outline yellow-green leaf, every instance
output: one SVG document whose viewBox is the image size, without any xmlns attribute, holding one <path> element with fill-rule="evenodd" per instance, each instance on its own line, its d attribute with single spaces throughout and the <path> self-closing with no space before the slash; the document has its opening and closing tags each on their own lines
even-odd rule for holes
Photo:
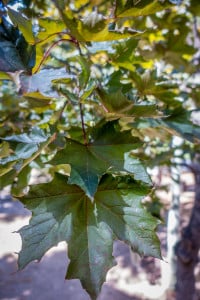
<svg viewBox="0 0 200 300">
<path fill-rule="evenodd" d="M 15 10 L 8 7 L 8 13 L 10 18 L 15 26 L 17 26 L 22 33 L 24 37 L 29 44 L 34 44 L 35 42 L 35 40 L 32 29 L 32 25 L 31 21 L 24 16 L 22 14 Z"/>
</svg>

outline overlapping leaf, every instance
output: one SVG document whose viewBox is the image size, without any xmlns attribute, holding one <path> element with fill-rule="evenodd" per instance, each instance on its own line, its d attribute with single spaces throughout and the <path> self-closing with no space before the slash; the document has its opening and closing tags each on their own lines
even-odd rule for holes
<svg viewBox="0 0 200 300">
<path fill-rule="evenodd" d="M 1 155 L 0 162 L 0 187 L 1 189 L 9 184 L 13 183 L 15 177 L 18 176 L 17 186 L 19 186 L 18 192 L 21 193 L 21 187 L 25 181 L 23 177 L 23 183 L 21 183 L 21 179 L 24 175 L 27 175 L 26 169 L 23 174 L 19 175 L 20 172 L 27 166 L 28 166 L 31 161 L 38 156 L 45 147 L 51 142 L 52 138 L 47 135 L 40 129 L 35 127 L 29 134 L 25 133 L 18 135 L 9 136 L 1 139 L 8 141 L 10 146 L 8 150 L 6 156 L 5 154 Z M 17 190 L 15 188 L 15 196 Z M 28 176 L 27 179 L 28 182 Z"/>
<path fill-rule="evenodd" d="M 21 70 L 25 70 L 25 67 L 20 56 L 18 51 L 15 46 L 11 41 L 4 40 L 0 40 L 0 69 L 1 71 L 10 72 L 15 72 Z"/>
<path fill-rule="evenodd" d="M 113 51 L 111 51 L 115 53 L 110 55 L 112 63 L 113 64 L 119 67 L 121 67 L 127 69 L 131 71 L 135 71 L 135 64 L 138 64 L 138 57 L 135 56 L 136 51 L 135 50 L 136 47 L 138 43 L 138 41 L 135 37 L 124 40 L 126 41 L 121 41 L 115 45 L 113 45 Z M 111 53 L 110 50 L 109 53 Z M 115 52 L 114 50 L 115 48 Z"/>
<path fill-rule="evenodd" d="M 134 174 L 135 179 L 143 181 L 147 183 L 151 182 L 149 177 L 140 161 L 129 154 L 130 150 L 136 149 L 142 145 L 138 139 L 131 136 L 130 132 L 118 132 L 115 128 L 116 122 L 108 122 L 103 125 L 94 129 L 93 137 L 93 141 L 86 145 L 71 139 L 66 139 L 66 146 L 63 150 L 59 151 L 51 162 L 53 164 L 71 164 L 71 171 L 69 183 L 79 185 L 85 192 L 88 197 L 92 200 L 97 189 L 101 176 L 107 172 L 128 172 Z"/>
<path fill-rule="evenodd" d="M 86 26 L 83 22 L 79 22 L 78 26 L 79 30 L 79 32 L 86 42 L 96 42 L 111 41 L 124 39 L 141 34 L 142 34 L 142 32 L 131 28 L 124 28 L 120 30 L 109 30 L 108 22 L 105 20 L 100 23 L 102 23 L 98 31 L 94 28 L 89 26 Z"/>
<path fill-rule="evenodd" d="M 98 95 L 100 96 L 100 100 L 107 112 L 106 116 L 111 118 L 130 117 L 136 118 L 145 117 L 157 117 L 161 116 L 161 113 L 157 110 L 157 106 L 155 105 L 148 104 L 138 105 L 136 104 L 132 101 L 128 100 L 126 96 L 122 93 L 121 89 L 118 89 L 116 92 L 110 93 L 105 92 L 103 89 L 98 88 L 97 91 Z"/>
<path fill-rule="evenodd" d="M 63 10 L 64 5 L 60 1 L 56 0 L 55 4 L 58 9 L 63 20 L 67 28 L 74 37 L 80 42 L 97 42 L 108 41 L 119 40 L 123 39 L 140 34 L 141 32 L 131 28 L 124 28 L 121 30 L 115 30 L 117 29 L 111 30 L 109 28 L 109 23 L 110 21 L 106 19 L 103 15 L 96 13 L 95 11 L 90 13 L 89 15 L 82 20 L 73 18 L 73 12 L 69 10 Z"/>
<path fill-rule="evenodd" d="M 120 177 L 104 176 L 99 186 L 93 204 L 90 200 L 78 186 L 67 184 L 67 177 L 62 175 L 56 175 L 54 180 L 47 184 L 37 185 L 32 187 L 28 195 L 23 197 L 21 200 L 27 208 L 31 210 L 33 214 L 30 224 L 22 228 L 20 232 L 23 242 L 21 251 L 19 255 L 19 267 L 23 269 L 30 261 L 41 258 L 47 250 L 61 241 L 68 241 L 68 253 L 70 260 L 69 268 L 66 275 L 68 279 L 79 278 L 83 286 L 89 293 L 94 300 L 99 293 L 101 286 L 105 279 L 106 273 L 113 264 L 112 251 L 113 238 L 117 238 L 128 243 L 139 253 L 143 255 L 151 255 L 160 258 L 159 241 L 154 231 L 159 222 L 148 214 L 141 204 L 141 200 L 148 192 L 147 188 L 135 182 L 129 177 Z"/>
<path fill-rule="evenodd" d="M 49 38 L 55 39 L 56 35 L 64 31 L 65 27 L 65 25 L 62 21 L 58 20 L 56 21 L 49 18 L 41 18 L 39 21 L 39 25 L 43 30 L 38 32 L 37 37 L 40 41 L 44 41 L 48 39 L 49 42 Z"/>
<path fill-rule="evenodd" d="M 167 134 L 171 136 L 176 135 L 180 136 L 185 139 L 193 143 L 196 141 L 199 142 L 200 138 L 200 126 L 192 122 L 190 116 L 191 112 L 190 111 L 186 111 L 179 107 L 179 108 L 174 109 L 173 112 L 168 112 L 168 116 L 162 119 L 163 120 L 148 118 L 143 122 L 139 121 L 131 124 L 132 127 L 138 129 L 146 135 L 152 137 L 150 138 L 154 138 L 156 134 L 160 139 L 164 138 L 165 140 Z M 158 136 L 161 134 L 162 136 L 163 137 Z M 158 132 L 161 130 L 161 133 Z"/>
<path fill-rule="evenodd" d="M 50 68 L 48 69 L 44 69 L 37 73 L 30 76 L 24 75 L 24 74 L 20 76 L 21 90 L 22 88 L 23 93 L 26 93 L 39 92 L 44 95 L 48 97 L 54 97 L 58 96 L 58 94 L 52 87 L 52 82 L 53 80 L 73 78 L 66 72 L 65 68 L 56 69 Z"/>
<path fill-rule="evenodd" d="M 34 108 L 36 110 L 41 112 L 42 111 L 46 111 L 47 109 L 54 108 L 55 110 L 55 106 L 52 102 L 52 98 L 50 97 L 45 96 L 39 92 L 33 92 L 29 93 L 25 93 L 23 96 L 26 101 L 25 105 L 30 108 Z"/>
<path fill-rule="evenodd" d="M 28 43 L 18 29 L 13 26 L 6 18 L 2 18 L 0 26 L 0 33 L 1 31 L 0 38 L 0 71 L 8 72 L 25 71 L 30 72 L 33 67 L 35 63 L 35 45 L 29 45 Z"/>
<path fill-rule="evenodd" d="M 39 144 L 45 142 L 48 138 L 41 129 L 35 127 L 32 130 L 29 134 L 24 133 L 22 134 L 10 136 L 4 138 L 0 138 L 0 139 L 11 142 L 16 144 L 16 146 L 14 154 L 4 158 L 0 159 L 0 164 L 5 164 L 9 162 L 14 161 L 18 159 L 26 159 L 28 158 L 39 149 Z"/>
<path fill-rule="evenodd" d="M 14 25 L 17 26 L 22 33 L 24 37 L 28 43 L 33 44 L 35 43 L 35 39 L 33 34 L 31 21 L 29 20 L 19 12 L 15 10 L 10 7 L 7 7 L 8 11 L 8 14 Z"/>
<path fill-rule="evenodd" d="M 172 133 L 175 132 L 176 132 L 184 138 L 190 141 L 190 142 L 194 142 L 196 140 L 200 141 L 200 126 L 199 126 L 195 124 L 190 120 L 190 114 L 192 113 L 181 108 L 178 108 L 173 111 L 173 112 L 169 117 L 162 121 L 166 124 L 167 129 L 168 128 L 170 128 Z"/>
<path fill-rule="evenodd" d="M 173 5 L 168 1 L 150 0 L 143 0 L 141 1 L 134 1 L 136 2 L 132 4 L 132 1 L 129 2 L 131 3 L 127 5 L 119 8 L 117 13 L 117 17 L 134 17 L 150 15 L 168 8 Z"/>
</svg>

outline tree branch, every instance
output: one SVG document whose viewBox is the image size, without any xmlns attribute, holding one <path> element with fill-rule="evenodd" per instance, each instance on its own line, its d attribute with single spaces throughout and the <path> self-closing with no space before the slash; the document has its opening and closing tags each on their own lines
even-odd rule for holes
<svg viewBox="0 0 200 300">
<path fill-rule="evenodd" d="M 42 65 L 49 55 L 52 49 L 56 46 L 61 42 L 70 42 L 76 45 L 76 43 L 73 38 L 67 39 L 63 38 L 61 39 L 60 39 L 52 44 L 45 53 L 36 70 L 34 73 L 34 74 L 37 73 L 40 69 Z"/>
</svg>

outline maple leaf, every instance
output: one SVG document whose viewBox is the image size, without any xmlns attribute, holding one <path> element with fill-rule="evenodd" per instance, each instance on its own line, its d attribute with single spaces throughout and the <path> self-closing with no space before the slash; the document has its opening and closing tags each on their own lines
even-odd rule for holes
<svg viewBox="0 0 200 300">
<path fill-rule="evenodd" d="M 136 149 L 142 145 L 139 139 L 134 137 L 128 132 L 118 132 L 115 127 L 117 122 L 108 122 L 102 126 L 94 128 L 92 139 L 94 141 L 86 145 L 71 139 L 66 139 L 66 146 L 63 150 L 59 151 L 51 162 L 53 164 L 59 165 L 60 164 L 71 164 L 71 171 L 69 183 L 79 185 L 85 192 L 88 197 L 93 201 L 97 187 L 102 175 L 108 172 L 126 172 L 134 174 L 136 180 L 142 180 L 150 185 L 151 181 L 143 166 L 139 160 L 128 153 L 132 150 Z"/>
<path fill-rule="evenodd" d="M 97 296 L 105 279 L 106 274 L 108 270 L 114 263 L 112 255 L 113 241 L 116 238 L 126 242 L 140 254 L 161 257 L 158 239 L 154 231 L 158 224 L 158 220 L 151 216 L 141 205 L 141 201 L 149 191 L 147 187 L 134 181 L 130 176 L 116 177 L 109 175 L 105 175 L 101 181 L 94 199 L 93 203 L 77 185 L 68 185 L 66 176 L 57 173 L 52 182 L 45 184 L 41 184 L 31 187 L 29 194 L 21 198 L 21 202 L 23 202 L 28 209 L 32 211 L 32 217 L 29 225 L 23 227 L 20 231 L 22 239 L 22 249 L 19 255 L 19 269 L 23 268 L 31 261 L 40 259 L 48 249 L 54 246 L 61 241 L 68 241 L 68 254 L 70 261 L 66 277 L 68 279 L 79 278 L 84 288 L 85 288 L 94 300 Z"/>
</svg>

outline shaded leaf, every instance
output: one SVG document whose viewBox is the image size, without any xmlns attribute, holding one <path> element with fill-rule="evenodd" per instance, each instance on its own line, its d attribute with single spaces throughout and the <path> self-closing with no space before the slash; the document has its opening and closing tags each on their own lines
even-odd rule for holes
<svg viewBox="0 0 200 300">
<path fill-rule="evenodd" d="M 119 41 L 121 42 L 112 47 L 115 48 L 115 53 L 112 55 L 111 56 L 112 62 L 113 64 L 123 68 L 125 68 L 132 71 L 135 71 L 135 64 L 139 63 L 138 62 L 138 58 L 135 57 L 135 51 L 134 51 L 138 43 L 138 40 L 134 38 L 128 38 L 130 39 L 123 41 Z"/>
<path fill-rule="evenodd" d="M 85 102 L 83 101 L 86 100 L 92 93 L 96 87 L 96 83 L 95 80 L 91 79 L 88 82 L 87 86 L 85 88 L 80 95 L 81 101 L 81 102 Z"/>
<path fill-rule="evenodd" d="M 21 251 L 19 255 L 19 269 L 24 268 L 30 261 L 41 258 L 49 248 L 54 246 L 61 241 L 68 241 L 68 253 L 70 262 L 67 273 L 67 279 L 79 278 L 84 288 L 85 288 L 94 300 L 100 292 L 101 286 L 105 279 L 106 273 L 113 264 L 112 249 L 113 238 L 118 238 L 128 243 L 139 253 L 143 255 L 151 255 L 160 258 L 159 241 L 154 231 L 158 223 L 141 205 L 141 200 L 148 192 L 147 188 L 134 182 L 130 177 L 118 178 L 114 178 L 110 176 L 105 176 L 101 182 L 97 192 L 93 203 L 88 199 L 80 188 L 74 185 L 67 184 L 67 177 L 62 175 L 56 175 L 55 179 L 51 182 L 47 184 L 37 185 L 32 187 L 28 195 L 21 199 L 25 206 L 32 211 L 32 217 L 29 225 L 23 227 L 20 231 L 23 243 Z"/>
<path fill-rule="evenodd" d="M 0 171 L 0 181 L 2 177 L 3 176 L 7 173 L 11 171 L 14 167 L 16 162 L 9 162 L 6 164 L 1 166 Z"/>
<path fill-rule="evenodd" d="M 53 98 L 45 96 L 39 92 L 32 92 L 30 93 L 26 93 L 23 95 L 24 97 L 28 102 L 29 107 L 45 107 L 49 109 L 51 107 L 52 99 Z"/>
<path fill-rule="evenodd" d="M 141 180 L 149 184 L 151 183 L 150 179 L 139 160 L 133 158 L 128 154 L 131 150 L 136 149 L 142 145 L 137 138 L 132 137 L 129 132 L 118 132 L 115 128 L 116 122 L 109 122 L 98 128 L 95 128 L 93 133 L 92 142 L 86 145 L 71 139 L 66 139 L 66 146 L 63 150 L 59 151 L 51 162 L 53 164 L 71 164 L 71 172 L 69 180 L 69 183 L 79 185 L 85 192 L 87 196 L 93 200 L 99 182 L 103 174 L 107 172 L 129 172 L 134 174 L 136 180 Z"/>
<path fill-rule="evenodd" d="M 0 40 L 0 69 L 1 71 L 10 72 L 14 72 L 22 70 L 25 70 L 25 66 L 24 65 L 17 49 L 15 45 L 10 41 L 4 40 Z"/>
<path fill-rule="evenodd" d="M 184 138 L 190 141 L 190 142 L 194 142 L 197 138 L 198 142 L 200 139 L 200 126 L 199 126 L 195 124 L 190 121 L 190 112 L 185 110 L 181 108 L 177 108 L 179 109 L 174 110 L 172 114 L 167 118 L 162 121 L 167 125 L 168 128 L 172 129 L 171 131 L 172 135 L 175 131 L 176 132 Z"/>
<path fill-rule="evenodd" d="M 35 63 L 35 46 L 28 43 L 18 29 L 13 26 L 8 20 L 8 19 L 4 17 L 0 25 L 0 70 L 8 72 L 13 72 L 25 70 L 30 71 Z"/>
<path fill-rule="evenodd" d="M 11 168 L 12 169 L 7 169 L 5 173 L 6 174 L 1 175 L 0 178 L 0 188 L 1 190 L 5 187 L 11 184 L 12 184 L 12 183 L 16 176 L 16 170 L 15 170 Z"/>
<path fill-rule="evenodd" d="M 130 117 L 136 118 L 145 117 L 160 117 L 162 113 L 158 111 L 156 105 L 152 105 L 148 104 L 144 105 L 138 105 L 131 101 L 122 93 L 121 89 L 118 89 L 116 92 L 110 93 L 105 92 L 103 89 L 98 88 L 97 91 L 98 95 L 100 96 L 100 100 L 107 113 L 106 115 L 108 118 L 112 118 L 117 119 L 115 118 Z"/>
<path fill-rule="evenodd" d="M 32 169 L 28 164 L 19 174 L 17 178 L 17 180 L 12 187 L 11 193 L 15 196 L 20 196 L 24 195 L 24 190 L 27 186 L 30 178 L 30 174 Z"/>
<path fill-rule="evenodd" d="M 35 65 L 36 61 L 36 49 L 35 45 L 31 45 L 26 41 L 22 35 L 18 38 L 17 43 L 17 48 L 19 52 L 20 58 L 21 56 L 22 61 L 26 68 L 29 72 L 30 74 L 32 69 Z"/>
<path fill-rule="evenodd" d="M 95 89 L 100 97 L 100 100 L 108 112 L 113 112 L 120 113 L 125 112 L 132 108 L 134 104 L 133 102 L 128 100 L 124 94 L 122 93 L 121 89 L 119 89 L 115 92 L 111 93 L 107 93 L 107 92 L 100 88 Z"/>
<path fill-rule="evenodd" d="M 189 8 L 194 15 L 199 16 L 200 16 L 200 4 L 198 0 L 191 0 L 190 3 L 190 8 Z"/>
<path fill-rule="evenodd" d="M 81 66 L 81 70 L 82 68 L 79 78 L 79 84 L 82 89 L 87 85 L 89 79 L 90 73 L 90 65 L 86 59 L 82 56 L 79 56 L 77 59 Z"/>
<path fill-rule="evenodd" d="M 0 164 L 4 165 L 10 162 L 20 159 L 26 159 L 32 156 L 32 154 L 33 154 L 38 151 L 39 147 L 40 144 L 46 142 L 49 136 L 44 133 L 40 128 L 35 127 L 34 126 L 32 130 L 29 134 L 25 133 L 22 134 L 9 136 L 4 138 L 0 138 L 2 140 L 8 141 L 14 143 L 16 146 L 13 154 L 10 155 L 6 157 L 0 159 Z"/>
</svg>

